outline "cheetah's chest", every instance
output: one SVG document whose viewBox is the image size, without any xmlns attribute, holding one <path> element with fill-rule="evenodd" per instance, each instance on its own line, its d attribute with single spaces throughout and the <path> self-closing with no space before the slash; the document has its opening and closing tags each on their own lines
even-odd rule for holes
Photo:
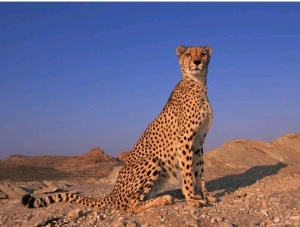
<svg viewBox="0 0 300 227">
<path fill-rule="evenodd" d="M 211 126 L 213 121 L 213 113 L 210 105 L 208 101 L 206 100 L 203 104 L 203 105 L 200 112 L 201 116 L 201 119 L 197 129 L 196 128 L 196 133 L 193 139 L 193 150 L 197 150 L 202 148 L 204 141 L 205 137 Z"/>
<path fill-rule="evenodd" d="M 208 100 L 204 100 L 201 104 L 200 111 L 200 121 L 197 129 L 196 130 L 196 137 L 201 137 L 204 139 L 212 124 L 213 120 L 213 113 L 210 104 Z"/>
</svg>

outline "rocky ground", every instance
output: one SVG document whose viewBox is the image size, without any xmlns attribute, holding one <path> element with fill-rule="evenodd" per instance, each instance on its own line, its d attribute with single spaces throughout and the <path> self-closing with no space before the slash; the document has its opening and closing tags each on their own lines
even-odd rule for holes
<svg viewBox="0 0 300 227">
<path fill-rule="evenodd" d="M 67 161 L 68 165 L 53 168 L 48 167 L 51 174 L 47 176 L 47 170 L 40 171 L 35 164 L 36 172 L 32 171 L 30 177 L 26 178 L 26 170 L 30 169 L 30 161 L 21 161 L 23 173 L 13 173 L 14 169 L 20 170 L 20 156 L 12 158 L 18 160 L 18 164 L 10 158 L 0 160 L 0 226 L 48 226 L 104 226 L 121 227 L 126 226 L 130 227 L 145 226 L 171 227 L 222 226 L 226 227 L 243 226 L 300 226 L 300 134 L 288 134 L 269 143 L 261 141 L 237 140 L 225 143 L 222 147 L 205 154 L 207 187 L 211 194 L 218 198 L 218 202 L 198 209 L 187 206 L 180 189 L 180 183 L 175 180 L 171 181 L 161 193 L 172 195 L 175 199 L 175 204 L 155 208 L 139 214 L 121 214 L 117 212 L 101 212 L 77 205 L 64 203 L 58 204 L 53 204 L 46 208 L 30 209 L 23 207 L 20 203 L 21 196 L 26 193 L 35 193 L 40 195 L 56 191 L 75 191 L 90 197 L 101 197 L 110 192 L 117 174 L 120 163 L 113 159 L 107 159 L 106 162 L 101 162 L 102 151 L 94 151 L 79 157 L 80 165 L 76 162 L 76 157 L 72 157 L 73 162 Z M 102 167 L 109 168 L 110 175 L 100 179 L 96 177 Z M 61 175 L 65 178 L 52 178 Z M 77 168 L 79 173 L 78 179 L 76 178 Z M 19 180 L 21 174 L 24 181 Z M 88 157 L 93 153 L 93 158 Z M 6 171 L 9 166 L 11 171 Z M 112 167 L 116 169 L 111 172 Z M 9 173 L 9 177 L 5 176 Z"/>
</svg>

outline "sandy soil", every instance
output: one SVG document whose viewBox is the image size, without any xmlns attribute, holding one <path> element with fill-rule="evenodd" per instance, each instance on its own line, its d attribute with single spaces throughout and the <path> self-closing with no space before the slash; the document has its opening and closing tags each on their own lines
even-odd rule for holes
<svg viewBox="0 0 300 227">
<path fill-rule="evenodd" d="M 113 172 L 109 177 L 104 178 L 96 177 L 97 173 L 92 169 L 105 164 L 97 163 L 88 168 L 84 179 L 84 169 L 80 169 L 81 175 L 76 179 L 76 172 L 72 171 L 72 175 L 57 174 L 63 178 L 55 179 L 51 177 L 47 180 L 42 180 L 39 172 L 34 176 L 35 172 L 31 170 L 31 178 L 26 181 L 13 180 L 13 166 L 10 170 L 11 179 L 4 178 L 0 182 L 0 226 L 14 227 L 19 226 L 90 226 L 135 227 L 142 226 L 175 227 L 218 226 L 225 227 L 248 226 L 300 226 L 300 163 L 290 159 L 281 161 L 274 159 L 273 152 L 269 160 L 264 156 L 267 152 L 261 148 L 262 153 L 255 153 L 258 160 L 265 159 L 264 164 L 257 164 L 255 159 L 252 166 L 247 156 L 243 157 L 244 163 L 234 164 L 229 160 L 237 160 L 233 154 L 240 156 L 238 152 L 231 152 L 228 159 L 222 158 L 223 162 L 216 160 L 216 153 L 206 155 L 207 163 L 205 171 L 208 189 L 212 195 L 218 198 L 218 202 L 196 209 L 188 206 L 185 201 L 180 188 L 180 182 L 172 181 L 163 189 L 162 194 L 171 194 L 177 203 L 152 209 L 140 214 L 121 214 L 117 212 L 106 212 L 94 210 L 77 205 L 64 203 L 51 205 L 45 208 L 29 209 L 20 205 L 20 198 L 24 193 L 50 192 L 58 190 L 65 191 L 75 191 L 90 197 L 102 197 L 110 192 L 118 171 Z M 110 160 L 110 166 L 121 164 Z M 42 176 L 47 177 L 47 170 L 43 169 Z M 293 152 L 299 149 L 288 148 Z M 299 143 L 296 143 L 293 136 L 293 140 L 297 147 Z M 247 147 L 253 150 L 253 145 Z M 214 157 L 213 161 L 207 158 Z M 20 177 L 20 172 L 15 174 Z M 0 166 L 5 169 L 3 163 Z M 35 177 L 36 181 L 30 181 Z"/>
</svg>

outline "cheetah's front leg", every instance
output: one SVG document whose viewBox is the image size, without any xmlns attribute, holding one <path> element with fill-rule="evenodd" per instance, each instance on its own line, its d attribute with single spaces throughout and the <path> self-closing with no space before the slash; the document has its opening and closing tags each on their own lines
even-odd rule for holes
<svg viewBox="0 0 300 227">
<path fill-rule="evenodd" d="M 193 158 L 192 145 L 191 141 L 180 140 L 179 142 L 180 144 L 178 148 L 180 159 L 180 165 L 182 176 L 182 191 L 189 205 L 196 207 L 198 207 L 205 204 L 206 202 L 200 198 L 200 196 L 195 194 L 195 182 L 195 177 L 193 171 Z M 186 138 L 188 137 L 184 137 L 182 138 Z"/>
<path fill-rule="evenodd" d="M 195 179 L 195 193 L 199 195 L 202 195 L 204 199 L 205 197 L 204 193 L 205 188 L 205 184 L 203 189 L 202 185 L 203 186 L 202 182 L 204 181 L 203 174 L 204 170 L 203 155 L 203 150 L 204 136 L 200 133 L 199 132 L 195 135 L 193 145 L 192 145 L 193 159 L 193 167 L 192 165 L 193 172 Z"/>
<path fill-rule="evenodd" d="M 193 145 L 193 166 L 192 166 L 195 179 L 195 193 L 202 196 L 202 198 L 209 202 L 216 202 L 216 198 L 210 196 L 207 190 L 205 185 L 204 170 L 203 151 L 203 145 L 204 139 L 200 140 L 199 141 L 199 137 L 197 137 Z"/>
</svg>

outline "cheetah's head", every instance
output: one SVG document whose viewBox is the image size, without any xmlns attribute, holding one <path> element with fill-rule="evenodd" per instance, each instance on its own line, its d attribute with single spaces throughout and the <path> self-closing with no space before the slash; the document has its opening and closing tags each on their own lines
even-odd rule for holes
<svg viewBox="0 0 300 227">
<path fill-rule="evenodd" d="M 209 61 L 212 51 L 211 47 L 207 46 L 203 47 L 191 47 L 179 46 L 176 50 L 177 55 L 179 59 L 179 63 L 182 71 L 183 73 L 183 77 L 187 77 L 201 81 L 206 81 L 205 77 L 206 78 Z"/>
</svg>

